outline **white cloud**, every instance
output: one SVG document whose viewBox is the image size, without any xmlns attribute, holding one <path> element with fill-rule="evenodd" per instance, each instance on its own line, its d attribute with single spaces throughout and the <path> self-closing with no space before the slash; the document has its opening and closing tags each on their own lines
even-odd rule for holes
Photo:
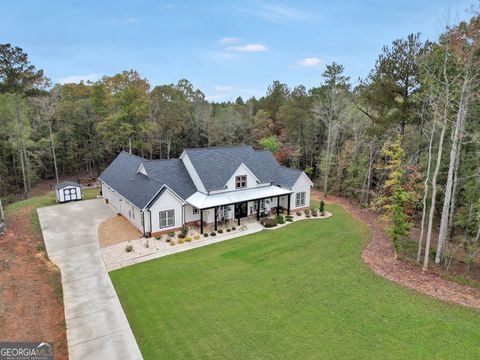
<svg viewBox="0 0 480 360">
<path fill-rule="evenodd" d="M 316 67 L 322 64 L 323 62 L 324 61 L 320 58 L 316 57 L 308 57 L 301 60 L 296 62 L 296 63 L 298 66 L 307 67 Z"/>
<path fill-rule="evenodd" d="M 85 82 L 89 81 L 94 82 L 100 79 L 102 75 L 98 73 L 91 73 L 93 74 L 79 75 L 73 75 L 67 76 L 58 80 L 58 82 L 62 84 L 75 83 L 80 83 L 81 81 Z"/>
<path fill-rule="evenodd" d="M 268 51 L 268 49 L 265 45 L 259 44 L 245 44 L 247 45 L 239 46 L 235 46 L 227 47 L 227 50 L 230 51 L 246 53 L 255 52 L 263 52 Z"/>
<path fill-rule="evenodd" d="M 241 39 L 234 37 L 225 37 L 217 41 L 221 44 L 229 45 L 232 44 L 237 43 L 242 40 Z"/>
</svg>

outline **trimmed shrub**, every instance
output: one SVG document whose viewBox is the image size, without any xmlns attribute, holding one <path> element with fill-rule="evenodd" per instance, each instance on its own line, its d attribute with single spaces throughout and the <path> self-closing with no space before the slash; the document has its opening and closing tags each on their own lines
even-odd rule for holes
<svg viewBox="0 0 480 360">
<path fill-rule="evenodd" d="M 200 239 L 200 235 L 195 235 L 194 238 L 194 240 L 199 240 Z"/>
<path fill-rule="evenodd" d="M 277 224 L 284 224 L 285 222 L 284 217 L 281 215 L 277 216 L 276 216 L 275 220 Z"/>
<path fill-rule="evenodd" d="M 156 236 L 155 239 L 157 240 L 161 240 L 162 239 L 162 235 L 158 235 L 160 236 Z"/>
<path fill-rule="evenodd" d="M 221 230 L 220 228 L 218 231 L 219 234 L 222 234 L 223 232 L 222 228 Z"/>
<path fill-rule="evenodd" d="M 293 222 L 293 218 L 285 218 L 285 221 L 289 222 Z"/>
<path fill-rule="evenodd" d="M 227 232 L 231 232 L 231 229 L 229 228 L 226 229 Z"/>
<path fill-rule="evenodd" d="M 179 244 L 183 244 L 185 242 L 185 238 L 184 237 L 180 238 L 179 236 L 178 242 Z"/>
<path fill-rule="evenodd" d="M 277 226 L 277 222 L 276 219 L 272 218 L 264 218 L 259 222 L 266 228 L 270 228 L 275 227 Z"/>
<path fill-rule="evenodd" d="M 297 216 L 301 216 L 302 214 L 302 212 L 301 211 L 297 211 L 296 214 Z"/>
<path fill-rule="evenodd" d="M 188 226 L 184 225 L 183 225 L 181 229 L 181 234 L 185 235 L 183 236 L 185 237 L 188 233 L 189 229 Z"/>
<path fill-rule="evenodd" d="M 318 216 L 318 212 L 315 210 L 316 211 L 312 211 L 312 215 L 313 217 L 317 217 Z"/>
<path fill-rule="evenodd" d="M 179 239 L 185 239 L 186 235 L 187 234 L 181 233 L 179 233 L 178 236 Z"/>
<path fill-rule="evenodd" d="M 323 213 L 325 210 L 325 202 L 322 200 L 321 199 L 319 209 L 320 213 Z"/>
<path fill-rule="evenodd" d="M 167 236 L 166 241 L 168 243 L 172 241 L 172 238 L 168 237 Z"/>
<path fill-rule="evenodd" d="M 306 212 L 305 216 L 306 218 L 310 218 L 311 217 L 310 213 L 307 214 Z"/>
<path fill-rule="evenodd" d="M 186 243 L 187 242 L 191 242 L 193 240 L 192 237 L 188 236 L 185 238 Z"/>
<path fill-rule="evenodd" d="M 305 209 L 304 214 L 305 212 L 306 217 L 308 215 L 310 215 L 310 209 Z"/>
<path fill-rule="evenodd" d="M 210 236 L 214 237 L 212 236 L 216 236 L 216 232 L 212 232 L 211 231 Z"/>
<path fill-rule="evenodd" d="M 285 218 L 285 220 L 289 219 L 293 219 L 293 216 L 291 215 L 286 215 Z"/>
<path fill-rule="evenodd" d="M 208 237 L 210 235 L 208 233 L 204 233 L 203 235 L 204 237 Z"/>
<path fill-rule="evenodd" d="M 125 250 L 127 252 L 132 252 L 133 250 L 133 246 L 131 244 L 127 244 L 129 245 L 126 245 Z"/>
<path fill-rule="evenodd" d="M 236 229 L 236 227 L 234 226 L 232 226 L 232 231 L 235 231 Z"/>
<path fill-rule="evenodd" d="M 169 231 L 168 234 L 169 237 L 174 237 L 175 236 L 175 232 L 173 231 Z"/>
</svg>

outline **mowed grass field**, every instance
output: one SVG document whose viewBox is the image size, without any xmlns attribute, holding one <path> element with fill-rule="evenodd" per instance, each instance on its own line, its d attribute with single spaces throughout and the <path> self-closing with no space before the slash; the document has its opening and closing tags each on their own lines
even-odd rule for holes
<svg viewBox="0 0 480 360">
<path fill-rule="evenodd" d="M 302 221 L 274 231 L 266 231 L 155 260 L 111 272 L 110 275 L 145 359 L 350 359 L 354 358 L 375 359 L 469 359 L 480 358 L 480 312 L 444 303 L 401 287 L 374 274 L 361 260 L 361 251 L 370 236 L 366 226 L 348 215 L 340 206 L 327 207 L 335 215 L 330 219 Z"/>
</svg>

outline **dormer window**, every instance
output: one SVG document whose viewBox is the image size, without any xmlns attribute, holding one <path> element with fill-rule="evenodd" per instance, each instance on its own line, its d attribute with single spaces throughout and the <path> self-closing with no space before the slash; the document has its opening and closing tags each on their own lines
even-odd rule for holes
<svg viewBox="0 0 480 360">
<path fill-rule="evenodd" d="M 247 186 L 247 176 L 245 175 L 239 175 L 241 176 L 236 176 L 235 184 L 235 188 L 238 189 L 246 188 Z"/>
</svg>

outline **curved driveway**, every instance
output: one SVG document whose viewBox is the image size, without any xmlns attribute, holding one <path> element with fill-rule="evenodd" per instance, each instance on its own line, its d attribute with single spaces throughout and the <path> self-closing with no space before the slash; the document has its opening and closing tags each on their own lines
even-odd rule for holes
<svg viewBox="0 0 480 360">
<path fill-rule="evenodd" d="M 87 200 L 38 209 L 38 213 L 48 256 L 61 270 L 69 355 L 71 360 L 82 359 L 142 359 L 140 351 L 110 279 L 105 267 L 102 257 L 98 239 L 98 225 L 103 221 L 116 215 L 113 209 L 108 206 L 101 200 Z"/>
</svg>

